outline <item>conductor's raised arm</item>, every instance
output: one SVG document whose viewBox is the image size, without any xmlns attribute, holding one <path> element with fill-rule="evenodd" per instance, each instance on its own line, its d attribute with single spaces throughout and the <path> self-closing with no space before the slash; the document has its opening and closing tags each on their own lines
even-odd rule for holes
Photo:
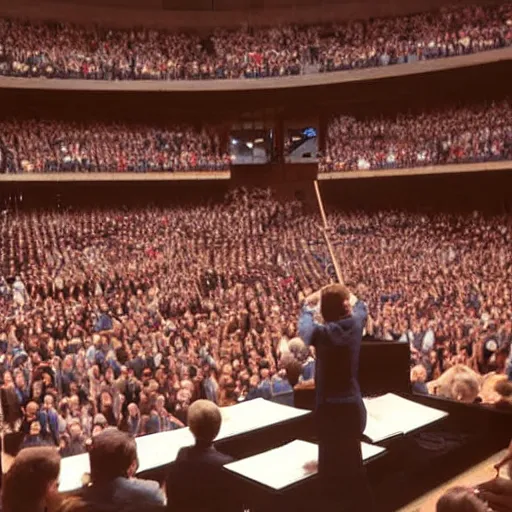
<svg viewBox="0 0 512 512">
<path fill-rule="evenodd" d="M 365 302 L 359 299 L 352 293 L 350 299 L 350 304 L 352 308 L 352 316 L 357 322 L 362 331 L 364 329 L 368 319 L 368 310 L 367 306 Z"/>
</svg>

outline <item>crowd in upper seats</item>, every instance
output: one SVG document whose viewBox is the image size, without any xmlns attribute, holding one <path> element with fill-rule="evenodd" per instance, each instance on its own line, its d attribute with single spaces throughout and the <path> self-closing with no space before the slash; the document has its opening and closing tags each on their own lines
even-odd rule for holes
<svg viewBox="0 0 512 512">
<path fill-rule="evenodd" d="M 100 27 L 88 28 L 58 23 L 42 24 L 3 19 L 0 23 L 0 74 L 23 77 L 76 78 L 110 80 L 160 80 L 253 78 L 355 69 L 404 63 L 461 55 L 509 46 L 512 42 L 512 22 L 511 5 L 506 3 L 494 6 L 469 6 L 399 17 L 346 22 L 323 26 L 290 26 L 266 28 L 245 28 L 233 30 L 218 30 L 208 35 L 139 29 L 115 30 Z"/>
<path fill-rule="evenodd" d="M 186 126 L 164 127 L 101 123 L 85 124 L 54 121 L 31 121 L 0 121 L 0 153 L 1 157 L 0 172 L 20 173 L 71 172 L 127 172 L 229 170 L 230 159 L 222 147 L 218 133 L 208 129 L 198 130 Z"/>
<path fill-rule="evenodd" d="M 195 130 L 189 127 L 164 127 L 141 125 L 94 123 L 85 124 L 54 121 L 15 120 L 0 122 L 0 172 L 15 173 L 73 172 L 141 172 L 162 171 L 229 170 L 230 161 L 225 142 L 214 128 Z M 325 153 L 319 164 L 319 172 L 404 168 L 461 163 L 512 160 L 512 102 L 508 99 L 495 103 L 398 115 L 393 118 L 376 117 L 362 120 L 347 116 L 336 117 L 328 124 Z"/>
<path fill-rule="evenodd" d="M 237 190 L 224 203 L 108 211 L 5 213 L 0 217 L 0 367 L 2 378 L 2 400 L 9 404 L 3 431 L 21 433 L 18 440 L 24 446 L 55 444 L 64 456 L 84 453 L 86 440 L 111 425 L 137 436 L 176 429 L 186 425 L 189 405 L 200 397 L 227 407 L 242 400 L 292 391 L 280 361 L 297 334 L 297 318 L 303 297 L 331 281 L 333 268 L 318 225 L 320 218 L 304 211 L 299 202 L 279 203 L 266 190 L 249 193 Z M 412 351 L 413 379 L 418 390 L 471 401 L 479 395 L 487 402 L 506 402 L 507 370 L 512 335 L 511 291 L 512 273 L 511 245 L 512 227 L 510 216 L 495 217 L 409 214 L 394 212 L 329 214 L 332 236 L 346 280 L 369 305 L 368 333 L 378 338 L 409 343 Z M 314 378 L 314 351 L 295 350 L 294 354 L 302 366 L 302 383 Z M 459 396 L 454 391 L 470 372 L 473 388 Z"/>
<path fill-rule="evenodd" d="M 420 114 L 399 115 L 395 118 L 376 117 L 362 120 L 347 116 L 336 117 L 329 124 L 324 158 L 320 161 L 320 170 L 324 172 L 380 169 L 405 168 L 474 162 L 512 160 L 512 104 L 509 99 L 492 104 L 439 110 Z"/>
</svg>

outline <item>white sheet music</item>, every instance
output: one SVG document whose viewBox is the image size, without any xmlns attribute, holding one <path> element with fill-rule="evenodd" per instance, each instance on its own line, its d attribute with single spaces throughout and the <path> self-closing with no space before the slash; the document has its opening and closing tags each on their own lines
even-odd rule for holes
<svg viewBox="0 0 512 512">
<path fill-rule="evenodd" d="M 447 416 L 448 413 L 434 408 L 428 407 L 406 399 L 392 393 L 388 393 L 379 397 L 364 399 L 368 415 L 367 426 L 364 433 L 372 442 L 378 442 L 398 434 L 407 434 L 417 429 L 435 422 Z"/>
<path fill-rule="evenodd" d="M 312 413 L 310 411 L 283 405 L 271 402 L 262 398 L 259 398 L 228 407 L 221 408 L 223 420 L 220 432 L 216 439 L 218 441 L 234 436 L 307 415 Z"/>
<path fill-rule="evenodd" d="M 61 459 L 59 482 L 59 492 L 64 493 L 70 492 L 76 490 L 82 486 L 82 476 L 90 472 L 89 457 L 88 453 Z"/>
<path fill-rule="evenodd" d="M 193 435 L 187 427 L 182 429 L 150 435 L 140 437 L 136 439 L 139 464 L 138 472 L 142 472 L 169 464 L 175 460 L 180 449 L 187 446 L 192 446 L 195 441 Z"/>
<path fill-rule="evenodd" d="M 220 432 L 216 439 L 217 441 L 226 439 L 289 420 L 311 414 L 309 411 L 278 404 L 260 398 L 229 407 L 221 408 L 223 420 Z M 140 437 L 136 439 L 139 462 L 138 473 L 161 467 L 174 462 L 180 449 L 194 444 L 194 439 L 188 427 L 182 429 Z M 61 463 L 61 471 L 59 492 L 69 492 L 81 488 L 83 475 L 90 472 L 89 458 L 87 454 L 64 458 Z"/>
<path fill-rule="evenodd" d="M 304 468 L 305 464 L 312 461 L 318 461 L 318 445 L 300 440 L 296 440 L 282 446 L 233 463 L 227 464 L 225 468 L 244 477 L 276 490 L 280 490 L 316 474 L 317 470 L 309 471 Z M 385 452 L 385 448 L 362 443 L 363 461 Z"/>
</svg>

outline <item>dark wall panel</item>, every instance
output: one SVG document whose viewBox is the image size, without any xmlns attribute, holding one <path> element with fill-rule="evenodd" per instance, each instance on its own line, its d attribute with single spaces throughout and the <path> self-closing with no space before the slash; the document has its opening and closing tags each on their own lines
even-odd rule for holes
<svg viewBox="0 0 512 512">
<path fill-rule="evenodd" d="M 163 4 L 163 9 L 167 10 L 184 11 L 209 11 L 213 10 L 214 0 L 162 0 Z"/>
<path fill-rule="evenodd" d="M 38 20 L 45 19 L 82 23 L 100 23 L 107 26 L 118 27 L 142 26 L 167 28 L 167 29 L 228 27 L 248 23 L 252 25 L 263 25 L 289 23 L 302 23 L 331 22 L 337 19 L 347 19 L 383 16 L 400 15 L 439 8 L 444 5 L 459 5 L 470 4 L 473 0 L 416 0 L 412 3 L 408 0 L 393 0 L 384 2 L 376 0 L 104 0 L 15 0 L 0 0 L 0 16 L 25 17 Z M 495 3 L 495 0 L 481 0 L 482 3 Z"/>
<path fill-rule="evenodd" d="M 81 6 L 89 6 L 94 8 L 99 7 L 106 7 L 110 8 L 112 7 L 122 9 L 131 9 L 151 11 L 157 10 L 161 11 L 163 7 L 163 0 L 83 0 L 74 0 L 71 2 L 68 0 L 39 0 L 39 3 L 43 6 L 46 4 L 64 4 L 69 5 L 69 4 Z"/>
</svg>

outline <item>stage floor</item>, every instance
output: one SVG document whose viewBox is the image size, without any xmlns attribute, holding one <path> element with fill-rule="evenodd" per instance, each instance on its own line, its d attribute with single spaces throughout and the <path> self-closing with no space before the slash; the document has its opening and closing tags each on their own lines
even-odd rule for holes
<svg viewBox="0 0 512 512">
<path fill-rule="evenodd" d="M 460 474 L 402 508 L 396 512 L 435 512 L 437 500 L 450 488 L 456 486 L 472 486 L 494 478 L 496 473 L 493 467 L 505 454 L 507 450 L 502 450 L 464 472 Z M 508 477 L 506 469 L 502 469 L 500 476 L 504 477 Z"/>
</svg>

